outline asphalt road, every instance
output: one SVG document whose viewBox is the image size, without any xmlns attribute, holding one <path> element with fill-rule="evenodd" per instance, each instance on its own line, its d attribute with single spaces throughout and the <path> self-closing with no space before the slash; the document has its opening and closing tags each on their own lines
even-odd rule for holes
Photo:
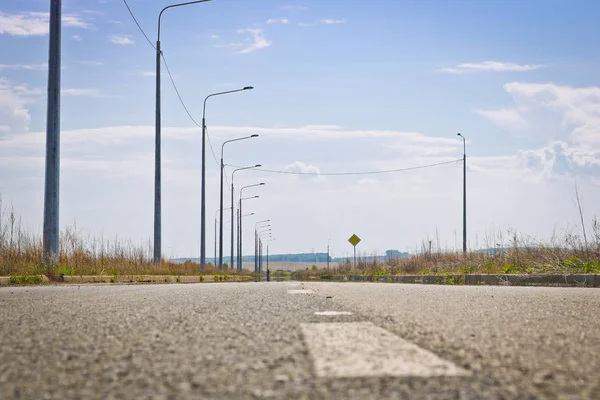
<svg viewBox="0 0 600 400">
<path fill-rule="evenodd" d="M 167 285 L 104 285 L 12 287 L 0 288 L 0 398 L 64 399 L 69 398 L 244 398 L 337 399 L 404 398 L 451 399 L 539 398 L 600 399 L 600 290 L 576 288 L 458 287 L 363 283 L 270 283 Z"/>
</svg>

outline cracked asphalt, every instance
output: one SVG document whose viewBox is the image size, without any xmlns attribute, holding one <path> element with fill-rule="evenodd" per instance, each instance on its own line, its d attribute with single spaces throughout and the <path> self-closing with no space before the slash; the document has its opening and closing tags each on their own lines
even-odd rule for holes
<svg viewBox="0 0 600 400">
<path fill-rule="evenodd" d="M 600 289 L 572 288 L 437 286 L 365 283 L 248 283 L 145 285 L 70 285 L 0 288 L 0 398 L 47 399 L 215 398 L 224 399 L 286 398 L 311 399 L 484 399 L 600 399 Z M 424 377 L 373 376 L 348 378 L 318 377 L 314 371 L 314 359 L 302 334 L 301 324 L 325 322 L 369 322 L 413 343 L 470 372 L 468 376 Z M 324 311 L 346 311 L 349 315 L 314 315 Z M 310 290 L 315 293 L 287 293 L 291 290 Z"/>
</svg>

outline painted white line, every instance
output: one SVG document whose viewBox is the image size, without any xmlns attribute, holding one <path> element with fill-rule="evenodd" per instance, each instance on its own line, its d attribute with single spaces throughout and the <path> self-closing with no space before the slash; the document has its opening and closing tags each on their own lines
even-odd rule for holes
<svg viewBox="0 0 600 400">
<path fill-rule="evenodd" d="M 383 329 L 368 322 L 356 322 L 354 323 L 323 323 L 301 324 L 303 335 L 314 362 L 314 369 L 317 376 L 329 378 L 355 377 L 392 376 L 410 376 L 421 377 L 444 376 L 461 376 L 470 375 L 467 371 L 450 362 L 443 360 L 434 354 Z"/>
<path fill-rule="evenodd" d="M 342 311 L 322 311 L 320 312 L 316 312 L 313 314 L 320 316 L 331 316 L 348 315 L 352 315 L 352 312 Z"/>
<path fill-rule="evenodd" d="M 309 290 L 299 289 L 297 290 L 287 290 L 288 294 L 310 294 L 315 292 L 311 290 Z"/>
</svg>

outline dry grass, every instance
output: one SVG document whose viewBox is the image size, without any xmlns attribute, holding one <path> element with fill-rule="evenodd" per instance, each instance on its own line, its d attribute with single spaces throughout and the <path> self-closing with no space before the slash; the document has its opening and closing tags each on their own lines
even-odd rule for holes
<svg viewBox="0 0 600 400">
<path fill-rule="evenodd" d="M 57 266 L 46 267 L 43 262 L 43 250 L 41 237 L 32 234 L 22 227 L 21 220 L 15 213 L 12 205 L 8 207 L 4 206 L 0 197 L 0 276 L 15 275 L 33 275 L 44 274 L 50 277 L 61 275 L 98 275 L 102 274 L 115 275 L 131 275 L 135 274 L 156 275 L 200 275 L 200 267 L 198 263 L 188 262 L 181 264 L 170 262 L 163 259 L 160 265 L 153 265 L 152 248 L 150 242 L 146 245 L 137 245 L 129 241 L 124 241 L 117 238 L 110 240 L 102 238 L 84 237 L 77 229 L 75 224 L 62 231 L 60 235 L 59 261 Z M 209 263 L 203 274 L 210 275 L 227 273 L 232 274 L 237 273 L 232 271 L 220 271 Z"/>
<path fill-rule="evenodd" d="M 424 242 L 420 254 L 409 257 L 388 259 L 384 262 L 374 260 L 368 261 L 360 256 L 355 267 L 351 261 L 334 265 L 328 270 L 323 268 L 311 269 L 296 272 L 298 278 L 302 276 L 318 276 L 330 274 L 414 275 L 449 274 L 470 274 L 474 273 L 485 274 L 555 274 L 600 273 L 600 222 L 595 218 L 592 222 L 592 236 L 585 237 L 576 233 L 568 232 L 561 236 L 555 234 L 546 243 L 515 232 L 508 232 L 509 245 L 494 247 L 486 252 L 469 252 L 465 254 L 441 249 L 439 244 L 432 244 L 432 251 L 428 250 L 430 241 Z M 498 233 L 492 238 L 496 239 L 503 234 Z"/>
<path fill-rule="evenodd" d="M 354 267 L 351 262 L 332 264 L 328 271 L 322 264 L 317 268 L 294 272 L 305 275 L 340 274 L 405 274 L 526 273 L 530 274 L 553 273 L 557 274 L 580 273 L 600 273 L 600 222 L 595 217 L 586 236 L 581 228 L 561 235 L 553 234 L 548 241 L 541 241 L 516 232 L 493 232 L 484 238 L 484 247 L 493 248 L 500 244 L 496 251 L 486 252 L 469 252 L 465 255 L 442 248 L 438 241 L 425 241 L 419 254 L 408 258 L 392 258 L 385 262 L 367 261 L 363 257 Z M 82 235 L 74 224 L 60 234 L 59 265 L 48 268 L 43 263 L 42 239 L 22 227 L 20 218 L 16 215 L 12 206 L 6 208 L 0 199 L 0 276 L 13 275 L 31 275 L 44 274 L 52 277 L 60 275 L 97 275 L 101 274 L 118 275 L 143 274 L 152 275 L 196 275 L 200 273 L 199 264 L 194 262 L 179 264 L 163 260 L 157 267 L 152 263 L 152 244 L 137 245 L 129 241 L 99 239 Z M 210 264 L 202 274 L 224 274 Z M 229 270 L 225 273 L 233 274 L 237 272 Z"/>
</svg>

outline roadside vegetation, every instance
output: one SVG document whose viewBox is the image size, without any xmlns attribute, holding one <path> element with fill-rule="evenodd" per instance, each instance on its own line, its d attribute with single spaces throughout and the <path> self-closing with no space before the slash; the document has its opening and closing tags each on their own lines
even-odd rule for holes
<svg viewBox="0 0 600 400">
<path fill-rule="evenodd" d="M 37 275 L 45 275 L 51 278 L 55 278 L 61 275 L 200 275 L 200 265 L 196 262 L 174 263 L 163 259 L 160 265 L 153 264 L 151 243 L 140 245 L 116 238 L 112 240 L 84 236 L 74 224 L 60 233 L 59 264 L 49 268 L 43 264 L 43 254 L 42 237 L 33 234 L 23 227 L 20 219 L 15 213 L 13 207 L 3 205 L 0 197 L 0 276 L 11 276 L 11 283 L 37 283 Z M 202 275 L 229 275 L 238 273 L 230 270 L 221 271 L 209 263 Z"/>
<path fill-rule="evenodd" d="M 542 241 L 513 231 L 489 233 L 483 240 L 484 251 L 470 251 L 465 253 L 443 247 L 438 239 L 424 241 L 418 252 L 410 257 L 390 257 L 384 261 L 375 257 L 359 257 L 355 266 L 350 259 L 343 263 L 332 263 L 329 269 L 315 266 L 292 272 L 291 279 L 327 279 L 334 275 L 362 274 L 367 275 L 443 275 L 482 274 L 600 274 L 600 221 L 594 217 L 588 230 L 583 229 L 583 218 L 581 227 L 559 234 L 555 233 L 549 240 Z M 11 283 L 36 283 L 39 275 L 45 275 L 52 279 L 66 275 L 200 275 L 200 265 L 195 262 L 174 263 L 164 259 L 159 266 L 153 264 L 151 243 L 137 245 L 127 240 L 98 238 L 83 235 L 74 224 L 60 233 L 59 263 L 52 267 L 45 266 L 43 260 L 42 237 L 33 234 L 23 227 L 12 206 L 4 206 L 0 200 L 0 276 L 11 276 Z M 238 274 L 232 270 L 221 271 L 210 263 L 201 275 L 216 275 L 221 276 Z M 289 274 L 272 271 L 273 280 L 290 279 Z"/>
<path fill-rule="evenodd" d="M 330 269 L 313 267 L 293 272 L 293 279 L 323 278 L 327 279 L 334 275 L 451 275 L 474 274 L 600 274 L 600 221 L 595 217 L 591 225 L 591 230 L 584 235 L 576 232 L 568 232 L 561 235 L 555 234 L 547 241 L 541 241 L 513 231 L 507 233 L 497 232 L 485 238 L 484 251 L 471 251 L 463 255 L 462 251 L 444 250 L 438 242 L 426 240 L 418 253 L 409 257 L 397 257 L 379 261 L 374 257 L 358 256 L 356 265 L 350 260 L 337 264 L 332 264 Z"/>
</svg>

